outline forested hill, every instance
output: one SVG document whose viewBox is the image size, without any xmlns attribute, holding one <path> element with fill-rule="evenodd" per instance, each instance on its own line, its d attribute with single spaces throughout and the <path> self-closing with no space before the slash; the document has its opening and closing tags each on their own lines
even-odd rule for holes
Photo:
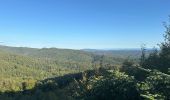
<svg viewBox="0 0 170 100">
<path fill-rule="evenodd" d="M 118 49 L 104 50 L 100 49 L 102 50 L 98 49 L 100 50 L 96 49 L 82 49 L 82 51 L 88 52 L 99 55 L 105 55 L 113 57 L 122 58 L 128 58 L 135 59 L 139 59 L 141 55 L 141 49 L 137 48 L 139 49 L 134 49 L 136 48 L 132 49 Z M 154 49 L 146 49 L 146 55 L 149 55 L 153 50 Z"/>
<path fill-rule="evenodd" d="M 102 51 L 102 53 L 98 51 L 97 52 L 78 50 L 61 49 L 53 48 L 45 48 L 41 49 L 12 47 L 1 46 L 0 49 L 0 100 L 65 100 L 113 100 L 113 98 L 116 100 L 156 100 L 169 100 L 170 81 L 170 77 L 168 73 L 169 65 L 167 62 L 169 58 L 162 59 L 164 52 L 169 49 L 169 48 L 164 51 L 161 50 L 160 52 L 156 51 L 153 52 L 147 56 L 141 56 L 140 62 L 138 63 L 131 59 L 130 60 L 126 60 L 130 51 L 115 51 L 110 54 L 110 51 Z M 120 57 L 124 54 L 125 58 Z M 119 56 L 118 52 L 122 52 Z M 165 60 L 166 62 L 161 61 Z M 160 67 L 160 65 L 164 65 Z"/>
<path fill-rule="evenodd" d="M 49 77 L 58 76 L 63 75 L 67 73 L 71 73 L 93 69 L 101 67 L 109 67 L 120 66 L 122 63 L 126 58 L 127 57 L 122 58 L 123 55 L 121 53 L 120 55 L 115 53 L 116 56 L 111 56 L 106 54 L 105 56 L 91 52 L 80 50 L 61 49 L 53 48 L 48 48 L 38 49 L 34 48 L 18 47 L 0 46 L 0 73 L 3 78 L 16 77 L 33 77 L 37 79 L 43 79 Z M 123 53 L 124 54 L 128 55 L 129 54 Z"/>
<path fill-rule="evenodd" d="M 73 63 L 77 62 L 81 63 L 86 62 L 86 63 L 95 62 L 93 61 L 100 58 L 103 54 L 106 61 L 109 61 L 109 63 L 120 64 L 124 61 L 122 60 L 129 58 L 127 57 L 138 59 L 138 58 L 141 54 L 140 50 L 120 50 L 104 51 L 96 50 L 93 52 L 86 50 L 76 50 L 66 49 L 48 48 L 44 48 L 40 49 L 34 48 L 18 47 L 0 46 L 0 51 L 3 51 L 18 55 L 23 56 L 25 56 L 39 59 L 43 59 L 52 61 L 63 62 L 73 62 Z"/>
<path fill-rule="evenodd" d="M 51 77 L 61 76 L 66 74 L 80 72 L 91 69 L 95 69 L 101 67 L 111 67 L 120 66 L 122 63 L 126 58 L 122 58 L 118 56 L 99 55 L 94 53 L 84 51 L 80 50 L 60 49 L 54 48 L 46 48 L 38 49 L 34 48 L 18 47 L 0 46 L 0 79 L 1 79 L 0 83 L 4 83 L 6 85 L 0 84 L 0 90 L 2 91 L 14 89 L 12 90 L 21 90 L 20 87 L 23 82 L 31 79 L 32 80 L 34 81 L 41 80 Z M 12 84 L 14 85 L 9 85 Z"/>
<path fill-rule="evenodd" d="M 41 57 L 50 58 L 57 58 L 55 57 L 60 56 L 60 60 L 64 55 L 64 57 L 70 55 L 75 56 L 73 55 L 80 56 L 77 54 L 81 54 L 81 56 L 88 55 L 86 56 L 93 55 L 101 55 L 110 56 L 116 58 L 129 58 L 127 57 L 134 58 L 139 58 L 141 55 L 141 50 L 139 49 L 125 49 L 109 50 L 87 49 L 76 50 L 68 49 L 49 48 L 44 48 L 40 49 L 36 48 L 18 47 L 12 47 L 0 45 L 0 50 L 13 53 L 26 56 L 36 57 L 43 58 Z M 153 49 L 147 49 L 146 53 L 149 54 L 152 50 Z"/>
</svg>

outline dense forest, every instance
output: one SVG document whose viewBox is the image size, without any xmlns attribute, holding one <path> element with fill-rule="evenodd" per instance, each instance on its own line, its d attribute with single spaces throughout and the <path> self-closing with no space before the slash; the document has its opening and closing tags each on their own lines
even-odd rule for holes
<svg viewBox="0 0 170 100">
<path fill-rule="evenodd" d="M 0 46 L 0 68 L 0 74 L 1 82 L 0 89 L 1 91 L 12 90 L 16 91 L 21 90 L 22 90 L 22 83 L 25 82 L 29 81 L 33 82 L 30 84 L 35 85 L 35 81 L 42 80 L 48 78 L 60 76 L 62 76 L 66 74 L 82 72 L 88 70 L 99 69 L 97 68 L 104 67 L 120 67 L 121 64 L 125 59 L 121 57 L 123 55 L 119 54 L 118 56 L 110 56 L 106 54 L 102 54 L 104 55 L 88 52 L 86 52 L 82 50 L 71 50 L 51 48 L 36 49 L 32 48 L 24 48 L 14 47 Z M 140 51 L 139 54 L 140 56 Z"/>
<path fill-rule="evenodd" d="M 146 50 L 145 46 L 140 50 L 90 50 L 86 49 L 82 50 L 73 50 L 65 49 L 49 48 L 37 49 L 33 48 L 17 47 L 0 46 L 0 100 L 169 100 L 170 98 L 170 31 L 170 24 L 165 24 L 166 32 L 165 30 L 164 41 L 160 45 L 159 49 Z"/>
</svg>

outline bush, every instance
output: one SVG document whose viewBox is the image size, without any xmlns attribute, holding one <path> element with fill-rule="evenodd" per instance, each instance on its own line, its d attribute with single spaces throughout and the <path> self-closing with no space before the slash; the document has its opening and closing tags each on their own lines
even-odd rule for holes
<svg viewBox="0 0 170 100">
<path fill-rule="evenodd" d="M 79 83 L 79 88 L 76 89 L 78 94 L 77 96 L 79 96 L 78 99 L 93 100 L 137 100 L 141 99 L 139 92 L 136 86 L 136 82 L 133 77 L 128 76 L 123 73 L 116 71 L 113 72 L 107 72 L 110 73 L 105 76 L 102 76 L 94 77 L 91 79 L 83 83 L 87 83 L 82 86 L 82 85 L 82 81 L 80 85 Z M 82 94 L 82 90 L 84 91 Z"/>
</svg>

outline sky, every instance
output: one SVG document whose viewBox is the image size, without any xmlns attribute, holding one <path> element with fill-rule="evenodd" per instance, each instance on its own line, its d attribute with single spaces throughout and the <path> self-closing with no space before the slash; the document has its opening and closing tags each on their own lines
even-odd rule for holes
<svg viewBox="0 0 170 100">
<path fill-rule="evenodd" d="M 0 0 L 0 45 L 17 46 L 38 48 L 49 47 L 63 48 L 76 49 L 82 49 L 86 48 L 90 49 L 100 49 L 123 48 L 140 48 L 141 45 L 145 43 L 148 48 L 155 46 L 163 40 L 164 28 L 162 22 L 168 21 L 168 15 L 170 15 L 170 0 Z"/>
</svg>

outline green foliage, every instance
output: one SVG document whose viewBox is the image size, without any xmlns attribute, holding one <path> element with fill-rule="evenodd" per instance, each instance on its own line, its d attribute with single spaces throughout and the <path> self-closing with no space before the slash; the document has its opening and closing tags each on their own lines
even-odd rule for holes
<svg viewBox="0 0 170 100">
<path fill-rule="evenodd" d="M 90 94 L 91 95 L 92 95 L 91 99 L 100 100 L 112 100 L 113 98 L 117 100 L 121 100 L 125 99 L 128 100 L 132 100 L 139 99 L 138 89 L 137 91 L 136 87 L 135 82 L 133 78 L 128 76 L 128 75 L 123 74 L 123 73 L 116 72 L 106 77 L 104 77 L 99 80 L 95 83 L 93 88 Z"/>
<path fill-rule="evenodd" d="M 75 82 L 78 83 L 75 94 L 77 99 L 90 100 L 114 100 L 112 99 L 119 100 L 125 100 L 123 99 L 130 100 L 135 100 L 140 99 L 140 95 L 136 87 L 136 82 L 133 77 L 128 76 L 123 73 L 116 71 L 112 71 L 114 72 L 107 72 L 109 73 L 102 75 L 104 76 L 96 76 L 89 78 L 91 79 L 86 80 L 82 80 L 79 82 Z"/>
<path fill-rule="evenodd" d="M 106 73 L 99 76 L 93 76 L 89 78 L 84 79 L 86 80 L 75 81 L 75 84 L 70 86 L 73 93 L 73 96 L 75 99 L 82 100 L 125 100 L 123 99 L 130 100 L 155 100 L 168 100 L 170 95 L 169 93 L 170 89 L 170 75 L 165 74 L 158 71 L 150 71 L 138 68 L 137 70 L 145 72 L 144 74 L 148 73 L 147 74 L 147 77 L 146 75 L 144 80 L 138 81 L 132 76 L 127 75 L 121 72 L 117 71 L 110 70 Z M 149 76 L 148 74 L 149 72 Z"/>
<path fill-rule="evenodd" d="M 170 76 L 166 74 L 156 71 L 147 70 L 142 68 L 136 68 L 137 72 L 141 72 L 142 70 L 143 75 L 147 73 L 147 77 L 143 80 L 141 81 L 137 81 L 137 79 L 132 75 L 136 75 L 137 74 L 129 75 L 125 74 L 125 73 L 114 70 L 99 70 L 99 74 L 95 74 L 95 71 L 88 71 L 82 74 L 83 73 L 72 74 L 52 79 L 45 80 L 34 85 L 35 81 L 31 79 L 25 80 L 21 86 L 22 92 L 13 91 L 5 93 L 2 93 L 2 95 L 0 95 L 0 99 L 2 98 L 8 100 L 16 100 L 14 99 L 21 100 L 57 100 L 59 99 L 66 100 L 117 100 L 153 100 L 157 99 L 162 100 L 168 100 L 170 95 L 169 93 L 170 89 Z M 30 88 L 35 85 L 35 88 L 31 89 Z M 10 83 L 9 86 L 11 86 Z"/>
<path fill-rule="evenodd" d="M 147 93 L 154 95 L 155 97 L 155 99 L 166 99 L 166 100 L 170 98 L 170 93 L 167 91 L 170 91 L 170 75 L 165 74 L 157 71 L 153 71 L 155 72 L 152 72 L 150 76 L 146 78 L 145 83 L 145 85 L 149 86 L 147 87 L 149 88 L 145 89 L 142 88 L 143 91 L 144 89 L 145 94 L 149 94 Z"/>
<path fill-rule="evenodd" d="M 123 69 L 130 68 L 134 66 L 134 62 L 132 60 L 126 59 L 123 63 L 122 65 Z"/>
</svg>

